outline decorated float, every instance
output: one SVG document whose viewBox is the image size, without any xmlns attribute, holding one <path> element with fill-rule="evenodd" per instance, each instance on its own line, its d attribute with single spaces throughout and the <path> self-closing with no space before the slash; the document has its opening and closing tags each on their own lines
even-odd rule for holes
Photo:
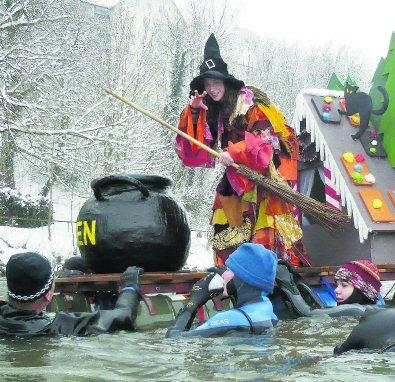
<svg viewBox="0 0 395 382">
<path fill-rule="evenodd" d="M 136 324 L 138 328 L 168 326 L 174 319 L 188 297 L 188 293 L 193 284 L 204 276 L 204 272 L 180 271 L 187 259 L 190 242 L 190 232 L 183 208 L 176 203 L 169 192 L 172 183 L 169 179 L 158 176 L 116 174 L 93 180 L 92 185 L 93 196 L 85 202 L 79 214 L 77 224 L 77 240 L 81 254 L 92 274 L 73 275 L 56 279 L 56 297 L 51 305 L 52 310 L 80 311 L 111 307 L 117 298 L 119 274 L 128 266 L 135 265 L 145 269 L 141 284 L 142 299 Z M 350 135 L 354 128 L 348 119 L 332 112 L 333 118 L 323 119 L 324 106 L 330 103 L 333 109 L 342 102 L 342 92 L 326 90 L 306 90 L 299 93 L 294 121 L 294 126 L 301 135 L 302 156 L 298 186 L 301 191 L 319 199 L 334 208 L 343 209 L 351 216 L 352 221 L 343 231 L 335 234 L 329 233 L 317 224 L 310 224 L 307 216 L 303 216 L 304 241 L 313 266 L 297 269 L 300 274 L 323 305 L 328 307 L 336 304 L 332 286 L 333 277 L 342 262 L 367 258 L 378 264 L 382 280 L 395 280 L 395 270 L 392 248 L 395 244 L 395 204 L 390 191 L 394 184 L 394 171 L 386 160 L 385 155 L 368 155 L 359 141 L 351 140 Z M 214 313 L 232 306 L 229 299 L 217 297 L 199 310 L 198 319 L 202 322 Z M 364 177 L 361 182 L 355 180 L 355 172 Z M 381 200 L 378 206 L 373 206 L 377 199 Z M 364 190 L 371 190 L 367 198 Z M 300 291 L 307 297 L 309 291 Z M 368 173 L 374 177 L 374 182 L 369 178 Z"/>
<path fill-rule="evenodd" d="M 372 104 L 370 110 L 360 109 L 359 116 L 350 112 L 353 104 L 344 85 L 333 74 L 327 89 L 304 89 L 298 95 L 292 125 L 300 139 L 301 159 L 299 165 L 299 177 L 295 185 L 301 193 L 319 201 L 334 209 L 344 211 L 350 218 L 350 223 L 340 232 L 332 233 L 315 223 L 306 211 L 298 215 L 302 221 L 303 239 L 312 265 L 297 269 L 309 289 L 300 291 L 307 299 L 311 289 L 322 305 L 328 307 L 336 304 L 333 288 L 333 277 L 341 263 L 361 259 L 369 259 L 378 265 L 382 280 L 395 280 L 395 179 L 394 160 L 395 114 L 392 82 L 394 74 L 388 69 L 394 58 L 394 37 L 391 42 L 387 59 L 381 62 L 375 74 L 370 95 L 358 95 Z M 117 297 L 119 275 L 129 264 L 145 268 L 141 283 L 142 300 L 137 321 L 137 328 L 170 324 L 187 299 L 189 290 L 206 273 L 181 271 L 188 256 L 190 234 L 184 211 L 168 193 L 172 182 L 168 179 L 157 176 L 118 174 L 94 180 L 92 184 L 93 196 L 82 206 L 77 223 L 77 237 L 80 253 L 93 273 L 56 278 L 56 294 L 51 309 L 78 311 L 110 307 Z M 231 301 L 218 296 L 199 310 L 198 319 L 202 322 L 213 313 L 231 307 Z M 147 115 L 146 111 L 120 97 L 115 97 Z M 356 85 L 349 77 L 348 83 L 357 95 Z M 178 133 L 175 128 L 150 115 L 154 119 Z M 373 114 L 380 103 L 382 117 Z M 377 84 L 384 89 L 377 92 Z M 387 126 L 392 123 L 392 130 Z"/>
</svg>

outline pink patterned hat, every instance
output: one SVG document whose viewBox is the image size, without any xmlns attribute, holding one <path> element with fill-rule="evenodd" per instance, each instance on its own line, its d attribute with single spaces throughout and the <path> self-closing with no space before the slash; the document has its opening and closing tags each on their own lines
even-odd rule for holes
<svg viewBox="0 0 395 382">
<path fill-rule="evenodd" d="M 341 280 L 350 283 L 354 288 L 358 289 L 368 298 L 374 302 L 378 300 L 381 286 L 380 277 L 378 269 L 375 264 L 368 260 L 358 260 L 342 264 L 340 268 L 337 272 L 335 276 L 335 280 Z"/>
</svg>

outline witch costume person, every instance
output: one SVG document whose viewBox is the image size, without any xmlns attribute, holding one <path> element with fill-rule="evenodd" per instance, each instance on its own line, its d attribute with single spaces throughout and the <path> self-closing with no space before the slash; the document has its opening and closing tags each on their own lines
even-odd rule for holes
<svg viewBox="0 0 395 382">
<path fill-rule="evenodd" d="M 223 61 L 216 38 L 211 34 L 206 44 L 204 52 L 204 60 L 200 67 L 200 74 L 190 82 L 191 95 L 190 102 L 181 113 L 178 128 L 211 148 L 222 150 L 219 162 L 228 166 L 216 189 L 216 194 L 212 209 L 211 223 L 214 227 L 213 246 L 216 264 L 222 265 L 233 251 L 242 243 L 247 242 L 259 243 L 278 254 L 280 258 L 298 266 L 304 263 L 305 254 L 302 242 L 302 230 L 294 216 L 295 208 L 238 173 L 230 164 L 234 162 L 245 165 L 265 176 L 281 181 L 295 182 L 297 177 L 297 162 L 299 158 L 298 144 L 294 130 L 286 124 L 284 116 L 261 90 L 248 86 L 228 73 L 227 64 Z M 215 167 L 214 159 L 205 151 L 181 136 L 176 136 L 176 152 L 184 165 L 190 167 Z"/>
</svg>

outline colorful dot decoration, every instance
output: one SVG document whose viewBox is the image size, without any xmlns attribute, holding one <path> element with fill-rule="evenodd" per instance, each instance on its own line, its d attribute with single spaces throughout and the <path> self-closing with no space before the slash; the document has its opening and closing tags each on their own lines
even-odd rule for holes
<svg viewBox="0 0 395 382">
<path fill-rule="evenodd" d="M 353 172 L 352 174 L 352 178 L 355 183 L 362 183 L 364 181 L 364 177 L 361 173 L 357 172 Z"/>
<path fill-rule="evenodd" d="M 355 114 L 350 117 L 350 118 L 353 124 L 358 125 L 360 125 L 360 116 L 357 114 Z"/>
<path fill-rule="evenodd" d="M 355 158 L 356 162 L 361 163 L 363 163 L 365 160 L 365 158 L 363 154 L 361 153 L 359 153 L 355 155 Z"/>
<path fill-rule="evenodd" d="M 377 149 L 375 147 L 371 147 L 369 150 L 372 154 L 376 154 L 377 153 Z"/>
<path fill-rule="evenodd" d="M 354 167 L 354 169 L 355 171 L 360 173 L 361 171 L 362 173 L 363 167 L 363 166 L 359 164 L 356 164 Z"/>
<path fill-rule="evenodd" d="M 331 119 L 331 115 L 330 113 L 332 109 L 332 102 L 333 100 L 331 96 L 325 96 L 324 99 L 324 103 L 322 109 L 323 110 L 322 115 L 322 119 L 325 121 L 329 122 Z"/>
<path fill-rule="evenodd" d="M 375 178 L 373 174 L 369 173 L 367 174 L 366 174 L 364 178 L 366 182 L 371 183 L 371 184 L 375 183 Z"/>
<path fill-rule="evenodd" d="M 353 162 L 355 158 L 353 153 L 351 152 L 346 152 L 343 154 L 343 158 L 346 162 L 351 163 Z"/>
<path fill-rule="evenodd" d="M 377 198 L 376 198 L 372 200 L 372 207 L 375 209 L 380 209 L 383 205 L 383 203 L 381 199 Z"/>
</svg>

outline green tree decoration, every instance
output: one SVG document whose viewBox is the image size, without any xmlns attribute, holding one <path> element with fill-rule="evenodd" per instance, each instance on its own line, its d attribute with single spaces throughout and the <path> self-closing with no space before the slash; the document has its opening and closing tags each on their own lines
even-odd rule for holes
<svg viewBox="0 0 395 382">
<path fill-rule="evenodd" d="M 386 150 L 391 166 L 395 167 L 395 33 L 393 31 L 390 44 L 382 73 L 382 75 L 387 76 L 387 80 L 385 86 L 389 96 L 389 105 L 387 111 L 382 115 L 379 131 L 384 134 L 383 143 L 384 149 Z"/>
<path fill-rule="evenodd" d="M 335 90 L 342 91 L 344 90 L 344 86 L 341 82 L 338 77 L 335 73 L 332 73 L 328 84 L 327 87 L 330 90 Z"/>
</svg>

